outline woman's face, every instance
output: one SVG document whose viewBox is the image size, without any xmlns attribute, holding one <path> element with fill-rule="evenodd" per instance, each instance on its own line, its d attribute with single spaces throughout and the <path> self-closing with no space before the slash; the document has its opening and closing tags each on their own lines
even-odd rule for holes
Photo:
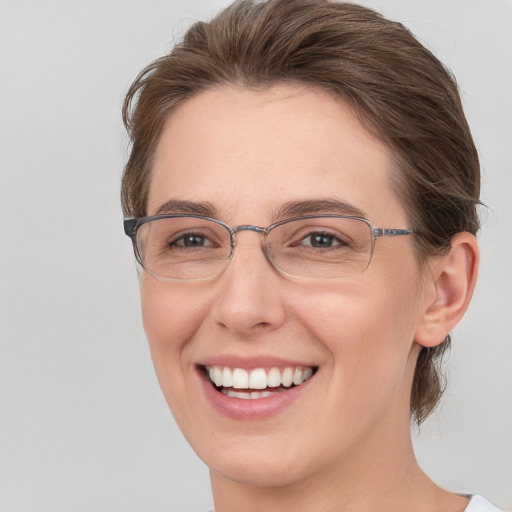
<svg viewBox="0 0 512 512">
<path fill-rule="evenodd" d="M 177 422 L 193 448 L 218 477 L 256 485 L 284 485 L 350 462 L 372 460 L 384 450 L 395 450 L 407 439 L 409 424 L 409 396 L 418 348 L 413 342 L 425 300 L 410 236 L 377 238 L 371 266 L 361 275 L 337 280 L 304 280 L 287 278 L 272 267 L 262 251 L 260 232 L 240 231 L 236 251 L 227 269 L 215 279 L 195 282 L 162 282 L 143 272 L 141 278 L 143 320 L 160 385 Z M 288 85 L 257 91 L 224 87 L 201 93 L 178 107 L 167 121 L 156 151 L 147 214 L 176 211 L 172 200 L 189 203 L 181 212 L 211 210 L 211 215 L 231 225 L 251 224 L 264 227 L 282 219 L 277 214 L 289 205 L 312 213 L 324 213 L 321 201 L 336 201 L 360 210 L 376 227 L 409 228 L 407 216 L 391 185 L 392 161 L 388 148 L 366 132 L 349 108 L 323 92 Z M 254 370 L 281 376 L 298 368 L 313 374 L 307 381 L 266 397 L 245 399 L 220 393 L 207 377 L 205 366 L 250 374 Z M 251 393 L 240 389 L 241 397 Z"/>
</svg>

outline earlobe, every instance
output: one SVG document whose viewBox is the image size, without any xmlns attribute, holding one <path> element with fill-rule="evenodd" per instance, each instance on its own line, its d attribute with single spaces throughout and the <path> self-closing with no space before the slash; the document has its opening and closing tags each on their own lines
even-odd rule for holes
<svg viewBox="0 0 512 512">
<path fill-rule="evenodd" d="M 431 274 L 426 278 L 431 281 L 426 285 L 431 289 L 426 295 L 421 316 L 415 334 L 415 341 L 420 345 L 427 347 L 433 347 L 439 345 L 460 321 L 469 305 L 475 286 L 478 272 L 479 258 L 478 244 L 475 237 L 471 233 L 463 232 L 454 236 L 448 253 L 434 261 L 431 266 Z"/>
</svg>

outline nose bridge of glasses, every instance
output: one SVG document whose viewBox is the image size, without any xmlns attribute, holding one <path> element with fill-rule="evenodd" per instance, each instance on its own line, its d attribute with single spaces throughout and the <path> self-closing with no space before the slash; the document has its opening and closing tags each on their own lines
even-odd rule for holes
<svg viewBox="0 0 512 512">
<path fill-rule="evenodd" d="M 232 240 L 235 244 L 236 235 L 240 232 L 245 231 L 251 231 L 256 233 L 267 234 L 268 230 L 265 228 L 257 226 L 251 225 L 241 225 L 234 227 L 231 230 L 231 234 Z"/>
<path fill-rule="evenodd" d="M 235 234 L 241 231 L 251 231 L 261 233 L 266 233 L 268 229 L 257 226 L 251 225 L 239 225 L 232 230 Z"/>
<path fill-rule="evenodd" d="M 252 225 L 240 225 L 230 229 L 232 244 L 232 251 L 230 256 L 232 257 L 236 246 L 237 246 L 237 236 L 239 232 L 247 231 L 255 233 L 264 235 L 264 238 L 268 233 L 268 228 L 261 227 Z M 263 250 L 267 259 L 268 259 L 267 251 L 265 246 L 267 242 L 263 239 L 260 246 Z M 248 245 L 252 245 L 251 243 Z"/>
</svg>

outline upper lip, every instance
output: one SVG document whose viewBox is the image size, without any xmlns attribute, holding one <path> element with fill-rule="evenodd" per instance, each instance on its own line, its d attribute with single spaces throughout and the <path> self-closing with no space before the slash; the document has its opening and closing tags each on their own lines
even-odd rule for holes
<svg viewBox="0 0 512 512">
<path fill-rule="evenodd" d="M 297 360 L 287 359 L 276 356 L 266 355 L 246 357 L 233 354 L 226 354 L 207 357 L 197 362 L 198 366 L 220 366 L 234 368 L 242 368 L 248 370 L 259 368 L 266 368 L 279 367 L 277 368 L 304 366 L 307 367 L 314 367 L 318 366 L 311 363 Z"/>
</svg>

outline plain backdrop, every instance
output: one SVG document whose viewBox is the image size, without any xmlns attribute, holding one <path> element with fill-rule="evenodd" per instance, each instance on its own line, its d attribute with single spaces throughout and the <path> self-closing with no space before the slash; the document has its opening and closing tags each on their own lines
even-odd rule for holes
<svg viewBox="0 0 512 512">
<path fill-rule="evenodd" d="M 181 436 L 165 404 L 154 375 L 140 318 L 137 277 L 129 240 L 123 235 L 118 186 L 127 151 L 127 140 L 121 124 L 120 109 L 126 89 L 142 67 L 171 48 L 191 22 L 208 17 L 226 2 L 218 0 L 52 0 L 0 0 L 0 227 L 1 231 L 0 508 L 2 512 L 111 512 L 206 511 L 211 504 L 208 473 Z M 454 333 L 454 345 L 448 363 L 449 386 L 441 407 L 414 438 L 420 462 L 437 482 L 455 491 L 481 494 L 505 509 L 512 509 L 512 256 L 511 157 L 512 135 L 512 3 L 508 0 L 369 0 L 362 2 L 407 25 L 456 74 L 482 162 L 482 200 L 490 207 L 484 212 L 481 236 L 482 260 L 479 285 L 467 316 Z"/>
</svg>

